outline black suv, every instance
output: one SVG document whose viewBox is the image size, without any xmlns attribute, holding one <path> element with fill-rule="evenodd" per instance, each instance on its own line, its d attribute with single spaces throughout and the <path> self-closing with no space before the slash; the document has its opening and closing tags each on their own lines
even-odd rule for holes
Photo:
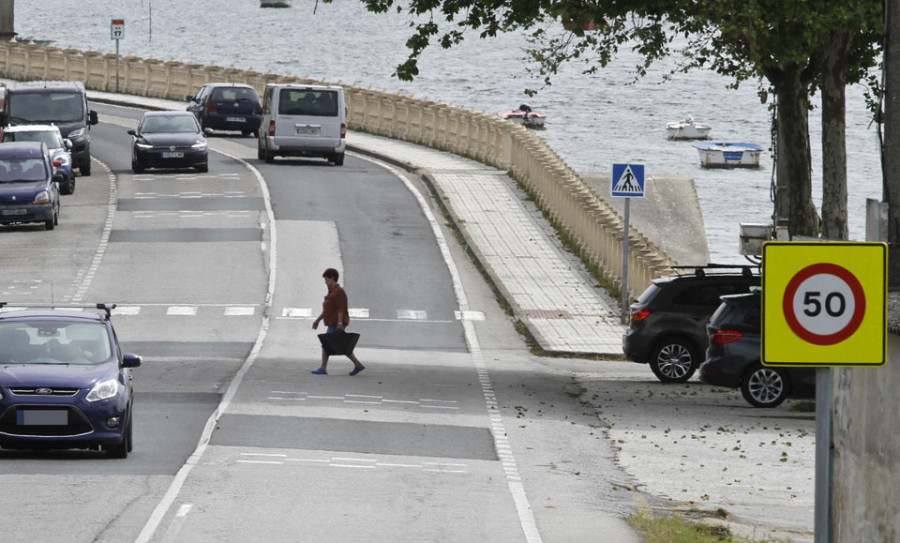
<svg viewBox="0 0 900 543">
<path fill-rule="evenodd" d="M 707 327 L 709 342 L 705 360 L 700 368 L 700 377 L 703 382 L 713 385 L 740 389 L 745 400 L 754 407 L 776 407 L 788 397 L 812 397 L 815 393 L 815 369 L 804 367 L 769 367 L 761 365 L 761 293 L 757 290 L 748 294 L 724 296 L 721 304 L 711 318 Z"/>
<path fill-rule="evenodd" d="M 684 382 L 691 378 L 701 363 L 707 346 L 707 321 L 721 303 L 720 296 L 750 292 L 751 287 L 760 285 L 759 268 L 755 266 L 709 264 L 705 266 L 674 266 L 676 275 L 655 280 L 630 307 L 628 328 L 623 337 L 623 350 L 626 357 L 635 362 L 648 363 L 658 379 L 664 383 Z"/>
</svg>

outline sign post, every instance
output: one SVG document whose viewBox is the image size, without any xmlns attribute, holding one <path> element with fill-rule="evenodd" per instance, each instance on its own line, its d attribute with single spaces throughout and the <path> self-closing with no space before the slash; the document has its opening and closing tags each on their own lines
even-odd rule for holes
<svg viewBox="0 0 900 543">
<path fill-rule="evenodd" d="M 630 197 L 637 197 L 642 198 L 644 194 L 644 166 L 640 164 L 613 164 L 611 190 L 611 197 L 625 197 L 624 212 L 623 257 L 623 266 L 621 296 L 621 315 L 620 320 L 622 324 L 626 324 L 629 310 L 628 297 L 628 269 L 630 234 L 629 220 L 630 208 Z"/>
<path fill-rule="evenodd" d="M 779 367 L 816 367 L 816 471 L 814 531 L 816 543 L 832 543 L 832 367 L 884 366 L 887 358 L 887 245 L 883 243 L 839 242 L 776 242 L 763 244 L 763 313 L 761 358 L 763 365 Z"/>
<path fill-rule="evenodd" d="M 116 59 L 115 63 L 116 81 L 115 92 L 119 93 L 119 43 L 121 39 L 124 39 L 125 29 L 125 23 L 124 19 L 111 19 L 110 31 L 111 39 L 115 41 L 116 51 Z"/>
</svg>

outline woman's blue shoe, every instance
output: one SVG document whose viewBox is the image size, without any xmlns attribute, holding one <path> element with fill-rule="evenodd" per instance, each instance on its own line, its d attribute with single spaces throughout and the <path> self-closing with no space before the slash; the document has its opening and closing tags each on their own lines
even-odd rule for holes
<svg viewBox="0 0 900 543">
<path fill-rule="evenodd" d="M 321 375 L 327 375 L 327 373 L 324 369 L 320 367 L 320 368 L 311 371 L 312 374 Z"/>
</svg>

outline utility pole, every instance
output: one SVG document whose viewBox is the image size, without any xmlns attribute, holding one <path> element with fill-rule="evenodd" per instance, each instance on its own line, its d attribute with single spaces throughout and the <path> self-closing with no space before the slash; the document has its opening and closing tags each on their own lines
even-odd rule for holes
<svg viewBox="0 0 900 543">
<path fill-rule="evenodd" d="M 0 41 L 10 41 L 15 37 L 14 12 L 14 0 L 0 0 Z"/>
</svg>

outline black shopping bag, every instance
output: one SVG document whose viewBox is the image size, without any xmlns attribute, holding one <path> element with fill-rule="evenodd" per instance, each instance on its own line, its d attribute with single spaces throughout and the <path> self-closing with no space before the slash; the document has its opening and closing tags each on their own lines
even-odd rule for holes
<svg viewBox="0 0 900 543">
<path fill-rule="evenodd" d="M 340 331 L 329 334 L 319 334 L 318 336 L 323 348 L 328 355 L 347 355 L 352 353 L 361 335 L 357 333 L 349 333 Z"/>
</svg>

